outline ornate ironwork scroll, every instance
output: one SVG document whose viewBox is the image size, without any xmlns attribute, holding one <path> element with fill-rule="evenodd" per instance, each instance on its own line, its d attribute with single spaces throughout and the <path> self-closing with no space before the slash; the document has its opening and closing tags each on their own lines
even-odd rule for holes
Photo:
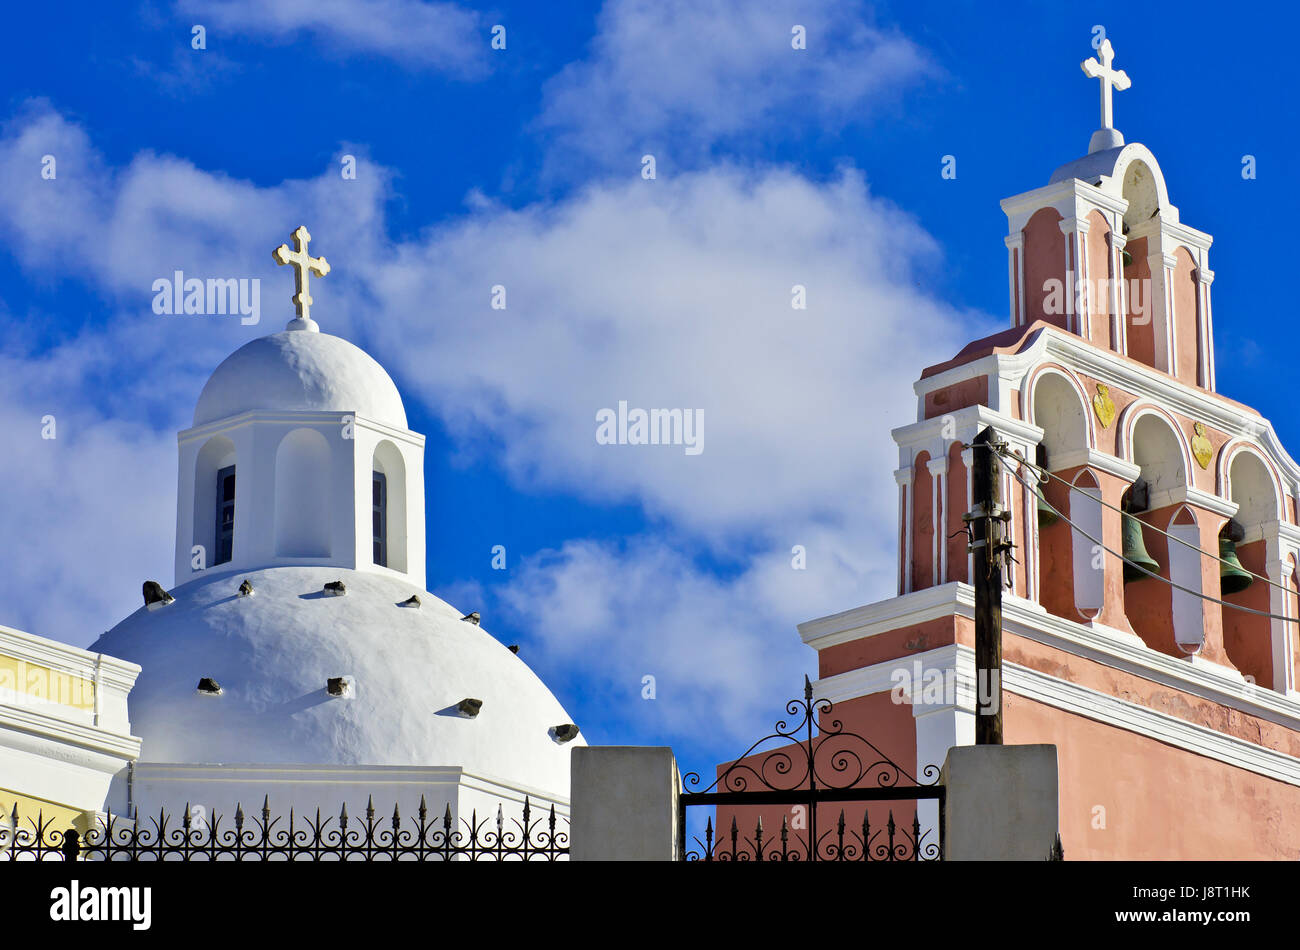
<svg viewBox="0 0 1300 950">
<path fill-rule="evenodd" d="M 922 782 L 892 760 L 865 736 L 846 730 L 841 720 L 824 718 L 834 707 L 828 699 L 814 700 L 811 682 L 805 677 L 804 699 L 787 702 L 787 716 L 725 768 L 711 784 L 699 790 L 702 780 L 695 771 L 685 774 L 679 808 L 679 837 L 686 860 L 785 861 L 904 861 L 941 860 L 944 793 L 938 765 L 928 764 L 921 769 Z M 803 806 L 803 826 L 783 813 L 779 829 L 764 828 L 761 813 L 751 829 L 744 832 L 734 814 L 728 830 L 716 829 L 709 818 L 702 837 L 694 836 L 694 847 L 686 847 L 686 808 L 705 805 L 742 807 Z M 891 807 L 884 821 L 873 822 L 871 803 L 937 801 L 939 822 L 935 829 L 923 829 L 915 803 L 909 821 L 897 822 Z M 819 807 L 838 803 L 840 812 L 829 828 L 819 828 Z M 758 753 L 765 744 L 783 741 L 787 744 Z"/>
</svg>

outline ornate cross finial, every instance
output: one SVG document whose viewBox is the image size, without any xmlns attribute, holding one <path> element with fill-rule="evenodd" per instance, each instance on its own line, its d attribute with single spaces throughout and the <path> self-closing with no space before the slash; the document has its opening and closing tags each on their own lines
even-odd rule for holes
<svg viewBox="0 0 1300 950">
<path fill-rule="evenodd" d="M 279 265 L 290 264 L 295 268 L 296 295 L 292 298 L 296 306 L 297 319 L 290 322 L 289 328 L 318 331 L 320 327 L 310 318 L 310 308 L 313 301 L 309 291 L 310 274 L 314 272 L 320 278 L 330 273 L 330 266 L 324 257 L 311 258 L 307 248 L 312 237 L 305 226 L 299 226 L 291 235 L 295 241 L 296 249 L 291 251 L 286 243 L 281 245 L 273 251 L 273 258 Z"/>
<path fill-rule="evenodd" d="M 1098 49 L 1098 56 L 1082 62 L 1081 67 L 1086 75 L 1100 80 L 1101 125 L 1090 146 L 1090 152 L 1124 144 L 1122 136 L 1113 127 L 1112 89 L 1122 91 L 1131 87 L 1131 82 L 1125 71 L 1112 69 L 1114 51 L 1109 39 L 1104 39 Z"/>
</svg>

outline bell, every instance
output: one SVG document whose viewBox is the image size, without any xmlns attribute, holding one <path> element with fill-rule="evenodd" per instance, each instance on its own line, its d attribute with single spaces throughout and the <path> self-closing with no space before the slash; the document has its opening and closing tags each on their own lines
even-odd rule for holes
<svg viewBox="0 0 1300 950">
<path fill-rule="evenodd" d="M 1220 566 L 1221 591 L 1224 596 L 1241 592 L 1250 586 L 1254 579 L 1241 565 L 1236 553 L 1236 542 L 1244 538 L 1244 531 L 1236 519 L 1231 519 L 1220 533 L 1219 540 L 1219 556 L 1222 562 Z"/>
<path fill-rule="evenodd" d="M 1122 552 L 1125 559 L 1123 574 L 1125 583 L 1150 577 L 1151 575 L 1138 568 L 1137 564 L 1153 573 L 1159 576 L 1160 566 L 1147 552 L 1145 548 L 1141 521 L 1125 512 L 1122 516 Z"/>
<path fill-rule="evenodd" d="M 1034 489 L 1037 500 L 1038 519 L 1040 527 L 1050 526 L 1059 520 L 1059 514 L 1047 503 L 1043 491 L 1043 487 L 1047 480 L 1046 472 L 1047 464 L 1047 455 L 1045 446 L 1040 443 L 1036 448 L 1036 464 L 1044 472 Z"/>
</svg>

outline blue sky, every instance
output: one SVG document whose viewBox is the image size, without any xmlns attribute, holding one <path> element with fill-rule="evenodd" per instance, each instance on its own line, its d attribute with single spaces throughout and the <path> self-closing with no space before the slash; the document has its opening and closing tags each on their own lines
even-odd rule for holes
<svg viewBox="0 0 1300 950">
<path fill-rule="evenodd" d="M 523 653 L 596 743 L 672 744 L 688 768 L 738 753 L 776 717 L 814 663 L 793 625 L 893 594 L 896 451 L 887 433 L 916 412 L 910 385 L 922 368 L 1005 324 L 1007 276 L 1000 199 L 1045 184 L 1055 167 L 1084 153 L 1097 120 L 1097 86 L 1078 69 L 1102 23 L 1134 88 L 1116 95 L 1116 126 L 1155 151 L 1183 222 L 1212 233 L 1219 390 L 1270 416 L 1288 445 L 1300 440 L 1289 402 L 1294 333 L 1283 281 L 1271 279 L 1295 204 L 1293 123 L 1290 60 L 1296 13 L 1221 18 L 1209 4 L 1144 18 L 1134 4 L 759 2 L 454 3 L 183 0 L 179 3 L 23 5 L 8 11 L 0 68 L 0 418 L 7 451 L 0 453 L 0 623 L 85 646 L 136 606 L 143 577 L 172 582 L 176 430 L 187 427 L 202 381 L 229 351 L 289 319 L 292 283 L 268 253 L 302 222 L 336 270 L 315 291 L 314 318 L 375 354 L 403 390 L 412 427 L 427 434 L 428 585 Z M 261 277 L 263 322 L 153 315 L 151 282 L 179 268 L 193 275 Z M 619 403 L 704 409 L 706 451 L 594 444 L 595 411 Z M 794 283 L 808 286 L 808 310 L 789 308 Z M 808 49 L 790 50 L 791 25 L 807 26 Z M 507 286 L 507 310 L 489 309 L 489 288 Z M 39 439 L 44 414 L 58 418 L 59 439 Z M 509 570 L 490 569 L 494 544 L 507 546 Z M 358 157 L 356 181 L 339 175 L 341 156 Z M 807 547 L 807 570 L 791 570 L 792 545 Z M 44 154 L 57 159 L 56 181 L 39 177 Z M 493 25 L 506 27 L 506 49 L 489 48 Z M 192 25 L 206 26 L 206 49 L 191 48 Z M 656 156 L 656 180 L 640 177 L 645 153 Z M 644 675 L 656 676 L 657 699 L 641 699 Z M 1256 156 L 1258 178 L 1242 180 L 1245 154 Z M 942 156 L 956 157 L 956 179 L 940 177 Z"/>
</svg>

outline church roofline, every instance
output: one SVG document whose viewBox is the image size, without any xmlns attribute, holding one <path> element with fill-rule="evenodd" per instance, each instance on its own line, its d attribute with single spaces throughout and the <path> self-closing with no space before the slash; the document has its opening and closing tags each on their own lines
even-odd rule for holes
<svg viewBox="0 0 1300 950">
<path fill-rule="evenodd" d="M 924 368 L 917 382 L 918 395 L 935 387 L 920 385 L 926 381 L 938 382 L 937 377 L 988 356 L 1011 356 L 1024 354 L 1037 344 L 1039 336 L 1045 333 L 1047 337 L 1064 345 L 1052 347 L 1067 350 L 1065 354 L 1087 364 L 1100 360 L 1139 371 L 1144 381 L 1168 395 L 1174 391 L 1192 396 L 1203 404 L 1219 404 L 1258 419 L 1264 418 L 1257 409 L 1219 393 L 1192 387 L 1132 357 L 1099 348 L 1047 321 L 1039 320 L 1025 326 L 1013 327 L 971 342 L 950 360 Z M 1083 369 L 1091 371 L 1092 367 L 1085 365 Z"/>
<path fill-rule="evenodd" d="M 1033 342 L 1032 338 L 1045 329 L 1054 328 L 1054 325 L 1040 319 L 1028 325 L 1011 327 L 969 343 L 955 356 L 949 360 L 929 366 L 922 370 L 920 379 L 923 380 L 983 357 L 1000 353 L 1017 353 Z"/>
<path fill-rule="evenodd" d="M 1081 197 L 1096 205 L 1121 214 L 1128 209 L 1128 201 L 1124 198 L 1111 195 L 1088 181 L 1073 178 L 1054 182 L 1000 200 L 1000 208 L 1011 218 L 1018 212 L 1026 217 L 1045 205 L 1053 203 L 1053 199 L 1070 195 Z"/>
<path fill-rule="evenodd" d="M 254 423 L 294 423 L 308 425 L 315 423 L 336 423 L 341 416 L 350 415 L 356 424 L 395 439 L 399 439 L 418 447 L 425 446 L 426 436 L 412 430 L 398 428 L 350 410 L 248 410 L 231 416 L 179 431 L 177 435 L 178 444 L 182 444 L 235 428 Z"/>
</svg>

